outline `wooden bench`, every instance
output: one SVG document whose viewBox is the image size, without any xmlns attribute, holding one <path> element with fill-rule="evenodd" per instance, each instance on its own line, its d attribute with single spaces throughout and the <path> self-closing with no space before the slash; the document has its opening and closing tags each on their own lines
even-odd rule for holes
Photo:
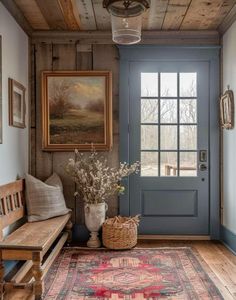
<svg viewBox="0 0 236 300">
<path fill-rule="evenodd" d="M 24 192 L 24 180 L 18 180 L 18 181 L 1 186 L 0 187 L 0 236 L 1 240 L 0 245 L 0 290 L 1 300 L 6 291 L 15 288 L 28 288 L 32 289 L 36 300 L 41 299 L 44 289 L 43 279 L 50 266 L 59 253 L 66 241 L 70 241 L 71 235 L 72 224 L 70 220 L 70 214 L 43 221 L 30 223 L 26 222 L 21 226 L 3 239 L 3 229 L 13 224 L 17 221 L 25 217 Z M 8 282 L 4 281 L 4 267 L 3 260 L 14 260 L 25 261 L 21 267 L 13 277 Z M 29 281 L 24 281 L 26 277 Z"/>
</svg>

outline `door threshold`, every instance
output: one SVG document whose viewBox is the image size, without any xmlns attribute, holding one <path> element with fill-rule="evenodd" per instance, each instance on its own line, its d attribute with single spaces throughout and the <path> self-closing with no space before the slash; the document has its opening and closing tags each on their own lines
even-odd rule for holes
<svg viewBox="0 0 236 300">
<path fill-rule="evenodd" d="M 138 235 L 138 240 L 201 240 L 211 240 L 211 237 L 208 235 Z"/>
</svg>

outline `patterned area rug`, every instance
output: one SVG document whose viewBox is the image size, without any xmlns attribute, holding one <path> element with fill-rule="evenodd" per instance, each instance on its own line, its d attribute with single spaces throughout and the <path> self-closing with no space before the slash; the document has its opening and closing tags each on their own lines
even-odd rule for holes
<svg viewBox="0 0 236 300">
<path fill-rule="evenodd" d="M 212 299 L 217 300 L 223 299 L 219 291 L 203 268 L 190 248 L 170 248 L 148 249 L 137 249 L 126 251 L 90 250 L 85 250 L 74 248 L 65 248 L 54 263 L 46 276 L 45 285 L 45 300 L 90 300 L 94 299 L 107 300 L 132 300 L 136 299 L 140 300 L 144 299 L 153 300 L 159 299 L 184 300 L 193 300 L 197 299 L 202 300 Z"/>
</svg>

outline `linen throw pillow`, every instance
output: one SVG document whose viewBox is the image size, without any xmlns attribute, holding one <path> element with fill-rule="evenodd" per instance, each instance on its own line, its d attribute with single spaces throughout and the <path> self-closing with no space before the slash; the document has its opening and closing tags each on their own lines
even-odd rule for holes
<svg viewBox="0 0 236 300">
<path fill-rule="evenodd" d="M 26 173 L 26 201 L 28 217 L 28 222 L 32 222 L 45 220 L 54 217 L 64 215 L 71 211 L 71 210 L 66 207 L 65 200 L 63 194 L 63 188 L 62 183 L 59 177 L 56 173 L 52 173 L 54 174 L 44 182 Z"/>
</svg>

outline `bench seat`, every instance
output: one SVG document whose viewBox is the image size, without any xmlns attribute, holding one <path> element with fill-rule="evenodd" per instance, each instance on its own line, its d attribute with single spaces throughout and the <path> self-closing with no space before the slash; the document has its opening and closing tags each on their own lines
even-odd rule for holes
<svg viewBox="0 0 236 300">
<path fill-rule="evenodd" d="M 44 287 L 43 279 L 53 262 L 60 252 L 65 243 L 71 241 L 71 236 L 72 222 L 70 221 L 71 213 L 61 216 L 42 221 L 24 223 L 24 224 L 4 238 L 3 232 L 5 228 L 14 224 L 18 221 L 25 221 L 26 217 L 26 210 L 24 198 L 25 192 L 25 184 L 24 180 L 19 180 L 0 187 L 0 299 L 3 300 L 6 291 L 9 291 L 14 288 L 29 288 L 33 291 L 36 300 L 41 300 L 43 295 Z M 4 260 L 18 260 L 23 262 L 15 274 L 5 281 Z"/>
<path fill-rule="evenodd" d="M 17 249 L 34 250 L 43 251 L 43 252 L 47 251 L 56 238 L 60 233 L 68 222 L 70 218 L 70 214 L 66 214 L 66 215 L 49 219 L 44 221 L 40 221 L 28 223 L 26 223 L 19 228 L 4 239 L 4 241 L 0 242 L 0 249 Z"/>
</svg>

